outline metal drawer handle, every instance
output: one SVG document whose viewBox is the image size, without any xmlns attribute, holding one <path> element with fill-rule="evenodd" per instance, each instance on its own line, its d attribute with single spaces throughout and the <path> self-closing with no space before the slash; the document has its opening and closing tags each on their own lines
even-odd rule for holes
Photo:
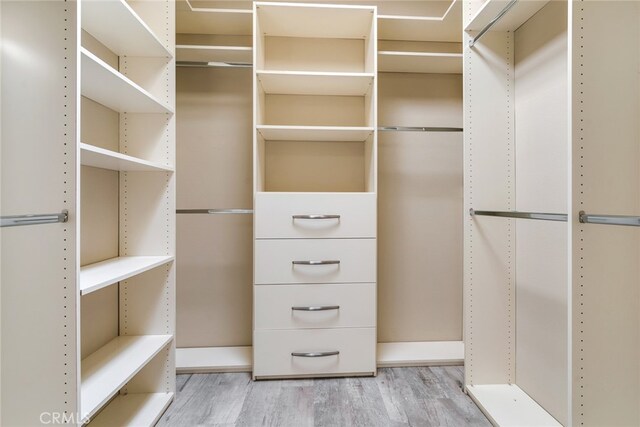
<svg viewBox="0 0 640 427">
<path fill-rule="evenodd" d="M 340 264 L 340 260 L 295 260 L 291 262 L 294 265 L 331 265 Z"/>
<path fill-rule="evenodd" d="M 293 352 L 292 351 L 291 356 L 298 357 L 305 357 L 310 358 L 323 357 L 334 356 L 339 355 L 340 351 L 328 351 L 326 352 Z"/>
<path fill-rule="evenodd" d="M 314 220 L 333 219 L 340 219 L 341 215 L 329 214 L 307 214 L 305 215 L 294 215 L 291 217 L 295 220 L 296 219 L 310 219 Z"/>
<path fill-rule="evenodd" d="M 339 310 L 341 306 L 337 305 L 333 305 L 335 306 L 297 306 L 291 307 L 292 310 L 297 311 L 307 311 L 309 312 L 320 311 Z"/>
</svg>

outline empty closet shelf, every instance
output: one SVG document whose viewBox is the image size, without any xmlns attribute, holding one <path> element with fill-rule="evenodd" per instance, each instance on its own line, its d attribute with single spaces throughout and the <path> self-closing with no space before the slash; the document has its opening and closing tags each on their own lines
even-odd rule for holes
<svg viewBox="0 0 640 427">
<path fill-rule="evenodd" d="M 240 46 L 218 46 L 196 45 L 176 45 L 176 61 L 195 62 L 234 63 L 239 63 L 251 65 L 253 59 L 252 54 L 253 50 L 252 47 Z"/>
<path fill-rule="evenodd" d="M 546 5 L 549 0 L 531 1 L 503 0 L 487 0 L 478 10 L 474 16 L 465 28 L 465 31 L 476 31 L 485 32 L 490 29 L 497 31 L 514 31 Z"/>
<path fill-rule="evenodd" d="M 462 74 L 462 53 L 442 53 L 420 52 L 396 51 L 378 51 L 378 68 L 379 72 L 429 73 L 442 74 Z"/>
<path fill-rule="evenodd" d="M 117 112 L 142 113 L 173 113 L 172 109 L 141 87 L 114 69 L 86 49 L 81 48 L 81 94 Z"/>
<path fill-rule="evenodd" d="M 175 171 L 172 167 L 159 163 L 145 160 L 124 154 L 83 143 L 80 144 L 81 152 L 81 164 L 87 166 L 100 168 L 117 171 L 159 171 L 171 172 Z"/>
<path fill-rule="evenodd" d="M 320 126 L 283 126 L 261 125 L 256 128 L 265 140 L 282 141 L 329 141 L 358 142 L 365 141 L 374 131 L 374 127 L 342 127 Z"/>
<path fill-rule="evenodd" d="M 266 94 L 318 95 L 329 95 L 362 96 L 366 95 L 371 89 L 374 79 L 374 73 L 317 72 L 289 71 L 257 71 L 257 77 L 260 84 Z"/>
<path fill-rule="evenodd" d="M 153 32 L 150 28 L 137 14 L 125 0 L 114 0 L 110 1 L 89 1 L 83 2 L 81 10 L 82 16 L 82 28 L 119 56 L 141 56 L 172 57 L 171 53 Z M 117 29 L 113 26 L 117 22 Z"/>
<path fill-rule="evenodd" d="M 82 360 L 81 367 L 81 411 L 83 418 L 92 416 L 163 349 L 173 339 L 173 335 L 145 335 L 141 336 L 120 336 L 112 340 L 94 353 Z"/>
<path fill-rule="evenodd" d="M 137 426 L 151 426 L 156 424 L 173 399 L 174 393 L 133 393 L 118 396 L 101 412 L 91 422 L 91 427 L 107 427 L 118 426 L 123 427 L 128 426 L 132 427 Z"/>
<path fill-rule="evenodd" d="M 81 267 L 80 272 L 80 291 L 83 296 L 87 294 L 129 278 L 167 263 L 173 261 L 174 256 L 127 256 L 125 257 L 119 257 Z"/>
</svg>

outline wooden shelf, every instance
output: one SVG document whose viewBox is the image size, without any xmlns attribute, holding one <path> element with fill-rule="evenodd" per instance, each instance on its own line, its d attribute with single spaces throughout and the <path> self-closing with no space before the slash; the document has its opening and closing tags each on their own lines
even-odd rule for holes
<svg viewBox="0 0 640 427">
<path fill-rule="evenodd" d="M 159 171 L 172 172 L 175 170 L 172 167 L 158 163 L 152 162 L 109 150 L 83 143 L 80 144 L 81 152 L 81 163 L 82 165 L 118 171 Z"/>
<path fill-rule="evenodd" d="M 321 38 L 364 39 L 370 36 L 375 8 L 367 6 L 314 4 L 270 3 L 256 2 L 256 16 L 262 36 Z"/>
<path fill-rule="evenodd" d="M 123 427 L 152 426 L 156 424 L 173 399 L 174 393 L 133 393 L 135 394 L 119 395 L 101 412 L 90 423 L 90 427 L 111 427 L 116 426 Z"/>
<path fill-rule="evenodd" d="M 119 56 L 137 56 L 172 57 L 171 53 L 158 38 L 148 26 L 124 0 L 83 1 L 81 11 L 82 28 Z"/>
<path fill-rule="evenodd" d="M 538 1 L 518 1 L 491 29 L 491 31 L 514 31 L 546 5 L 549 0 L 540 0 Z M 509 2 L 509 0 L 486 0 L 465 28 L 465 31 L 480 31 L 503 10 Z"/>
<path fill-rule="evenodd" d="M 462 53 L 429 53 L 417 52 L 395 51 L 378 51 L 378 72 L 385 72 L 424 73 L 449 74 L 462 74 Z"/>
<path fill-rule="evenodd" d="M 81 295 L 85 295 L 147 271 L 167 263 L 173 261 L 174 256 L 129 256 L 127 257 L 119 257 L 81 267 L 80 274 L 80 289 Z"/>
<path fill-rule="evenodd" d="M 330 141 L 353 142 L 364 142 L 374 131 L 374 127 L 344 127 L 322 126 L 292 126 L 260 125 L 256 128 L 265 140 L 280 141 Z"/>
<path fill-rule="evenodd" d="M 266 94 L 318 95 L 363 96 L 369 92 L 374 80 L 374 73 L 347 73 L 280 71 L 257 71 L 257 77 L 263 89 Z"/>
<path fill-rule="evenodd" d="M 462 42 L 462 1 L 459 0 L 452 3 L 445 13 L 441 16 L 389 15 L 378 15 L 378 39 L 383 40 L 423 41 L 440 42 Z"/>
<path fill-rule="evenodd" d="M 81 361 L 81 407 L 82 418 L 91 417 L 149 362 L 173 339 L 173 335 L 148 335 L 144 336 L 119 336 L 86 358 Z"/>
<path fill-rule="evenodd" d="M 117 112 L 146 113 L 174 113 L 169 107 L 155 98 L 148 92 L 129 79 L 124 76 L 93 54 L 84 48 L 81 48 L 81 94 Z"/>
<path fill-rule="evenodd" d="M 521 389 L 517 385 L 501 384 L 495 385 L 476 385 L 467 387 L 467 391 L 470 396 L 494 425 L 507 426 L 534 427 L 548 427 L 562 426 L 559 422 L 548 413 Z"/>
<path fill-rule="evenodd" d="M 385 343 L 378 343 L 377 348 L 377 367 L 394 367 L 444 365 L 460 364 L 464 363 L 464 345 L 462 341 L 444 341 L 442 342 L 407 342 Z"/>
<path fill-rule="evenodd" d="M 194 348 L 180 348 L 176 349 L 176 369 L 178 373 L 219 372 L 251 372 L 253 365 L 253 352 L 251 346 L 240 346 L 236 347 L 216 347 Z"/>
<path fill-rule="evenodd" d="M 193 45 L 176 45 L 176 57 L 177 61 L 208 62 L 221 62 L 244 63 L 251 64 L 253 60 L 253 51 L 252 47 L 238 46 L 215 46 Z"/>
</svg>

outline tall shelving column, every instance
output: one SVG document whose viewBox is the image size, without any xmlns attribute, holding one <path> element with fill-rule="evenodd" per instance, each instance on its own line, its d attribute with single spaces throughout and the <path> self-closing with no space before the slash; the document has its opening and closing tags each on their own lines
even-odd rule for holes
<svg viewBox="0 0 640 427">
<path fill-rule="evenodd" d="M 102 1 L 84 0 L 81 4 L 82 47 L 79 54 L 81 61 L 81 136 L 78 147 L 82 165 L 80 202 L 82 213 L 80 230 L 81 250 L 80 288 L 81 338 L 79 343 L 81 350 L 80 415 L 92 425 L 153 425 L 171 402 L 175 389 L 174 335 L 175 327 L 175 178 L 175 118 L 174 3 L 170 0 L 153 2 L 114 0 Z"/>
<path fill-rule="evenodd" d="M 376 374 L 376 227 L 377 161 L 376 100 L 377 44 L 375 7 L 255 2 L 254 7 L 254 209 L 254 378 L 321 375 Z"/>
</svg>

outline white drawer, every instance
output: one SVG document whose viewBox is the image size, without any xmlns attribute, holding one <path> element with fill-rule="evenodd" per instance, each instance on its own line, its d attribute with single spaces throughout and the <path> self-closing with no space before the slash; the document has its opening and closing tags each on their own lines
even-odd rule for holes
<svg viewBox="0 0 640 427">
<path fill-rule="evenodd" d="M 254 376 L 258 377 L 279 376 L 290 376 L 295 375 L 302 376 L 336 374 L 375 373 L 376 367 L 375 353 L 376 347 L 376 328 L 339 328 L 334 329 L 274 330 L 263 330 L 255 331 L 253 344 L 254 352 Z M 319 357 L 301 357 L 306 353 L 326 353 L 329 352 L 338 352 L 338 354 Z M 296 356 L 291 353 L 301 354 Z"/>
<path fill-rule="evenodd" d="M 316 328 L 353 327 L 376 327 L 376 286 L 372 283 L 367 284 L 325 284 L 303 285 L 270 285 L 256 286 L 254 290 L 254 321 L 256 329 L 293 329 Z"/>
<path fill-rule="evenodd" d="M 255 284 L 328 283 L 371 283 L 376 282 L 376 239 L 295 239 L 293 240 L 255 240 L 254 266 Z"/>
<path fill-rule="evenodd" d="M 257 193 L 255 200 L 255 235 L 256 239 L 271 238 L 371 238 L 376 237 L 376 195 L 372 193 L 330 193 L 326 194 L 284 193 Z M 307 219 L 299 216 L 319 215 L 332 216 L 329 218 Z"/>
</svg>

